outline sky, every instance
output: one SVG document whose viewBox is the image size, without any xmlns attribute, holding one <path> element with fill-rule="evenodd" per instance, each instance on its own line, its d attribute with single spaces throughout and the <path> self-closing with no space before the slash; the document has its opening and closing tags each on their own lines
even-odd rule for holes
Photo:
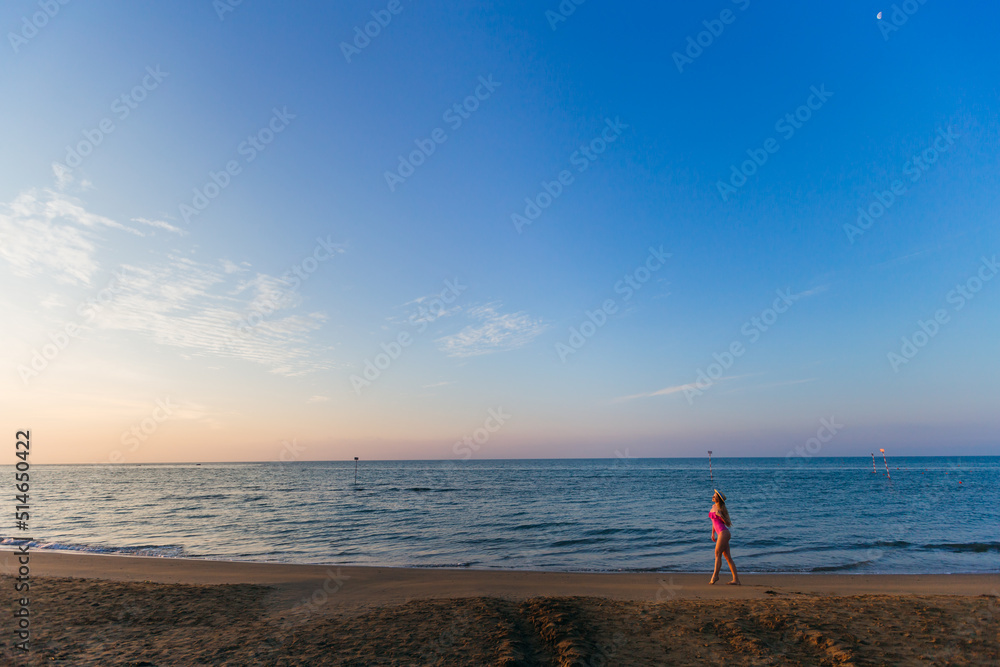
<svg viewBox="0 0 1000 667">
<path fill-rule="evenodd" d="M 202 0 L 88 3 L 12 0 L 0 6 L 0 121 L 1 421 L 6 433 L 30 429 L 35 463 L 547 458 L 713 456 L 826 456 L 996 454 L 998 426 L 1000 200 L 998 6 L 973 1 L 766 3 L 750 0 L 622 5 L 604 2 L 302 2 Z"/>
</svg>

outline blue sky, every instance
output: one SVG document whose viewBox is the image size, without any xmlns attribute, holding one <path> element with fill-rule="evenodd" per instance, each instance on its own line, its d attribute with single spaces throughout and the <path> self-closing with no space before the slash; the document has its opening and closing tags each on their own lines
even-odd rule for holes
<svg viewBox="0 0 1000 667">
<path fill-rule="evenodd" d="M 0 212 L 5 424 L 36 429 L 39 462 L 420 458 L 457 458 L 455 443 L 479 431 L 478 458 L 591 456 L 784 455 L 815 435 L 823 417 L 843 425 L 818 455 L 863 455 L 882 445 L 899 454 L 995 453 L 1000 281 L 993 281 L 998 187 L 996 8 L 980 2 L 768 4 L 745 0 L 622 7 L 602 2 L 544 3 L 318 2 L 37 3 L 18 0 L 2 6 Z M 859 207 L 874 214 L 867 228 L 856 227 Z"/>
</svg>

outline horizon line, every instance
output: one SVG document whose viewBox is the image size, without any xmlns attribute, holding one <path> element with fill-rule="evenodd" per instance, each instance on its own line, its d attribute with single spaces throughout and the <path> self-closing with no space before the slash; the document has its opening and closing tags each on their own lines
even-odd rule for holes
<svg viewBox="0 0 1000 667">
<path fill-rule="evenodd" d="M 569 457 L 497 458 L 443 459 L 358 459 L 358 463 L 363 462 L 391 462 L 458 463 L 516 461 L 610 461 L 696 459 L 709 459 L 705 456 L 673 456 L 651 457 L 638 456 L 594 457 L 579 458 Z M 31 463 L 35 466 L 76 465 L 87 465 L 113 467 L 160 465 L 186 465 L 257 464 L 272 463 L 276 464 L 354 462 L 354 459 L 321 459 L 284 461 L 272 459 L 265 460 L 221 461 L 181 461 L 121 462 Z M 872 453 L 843 456 L 821 456 L 817 455 L 803 456 L 718 456 L 713 454 L 713 460 L 732 459 L 840 459 L 862 458 L 867 459 Z M 1000 458 L 1000 455 L 974 454 L 945 455 L 941 454 L 896 454 L 896 458 Z M 16 464 L 2 464 L 12 467 Z"/>
</svg>

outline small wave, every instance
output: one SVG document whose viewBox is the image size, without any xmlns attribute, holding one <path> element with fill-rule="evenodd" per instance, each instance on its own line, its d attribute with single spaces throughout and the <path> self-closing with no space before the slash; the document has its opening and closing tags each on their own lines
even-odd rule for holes
<svg viewBox="0 0 1000 667">
<path fill-rule="evenodd" d="M 658 529 L 652 528 L 606 528 L 604 529 L 596 529 L 587 531 L 583 534 L 590 536 L 598 536 L 619 534 L 626 535 L 643 535 L 651 533 L 662 532 Z"/>
<path fill-rule="evenodd" d="M 458 489 L 450 488 L 442 488 L 438 489 L 427 487 L 409 487 L 404 490 L 416 492 L 434 492 L 438 493 L 443 492 L 450 492 L 455 491 Z"/>
<path fill-rule="evenodd" d="M 144 556 L 171 558 L 183 557 L 184 553 L 184 546 L 176 545 L 108 546 L 89 545 L 69 543 L 49 542 L 36 540 L 27 543 L 29 547 L 36 550 L 67 551 L 98 554 Z M 26 540 L 8 537 L 0 541 L 0 545 L 25 545 Z"/>
<path fill-rule="evenodd" d="M 779 546 L 785 543 L 779 540 L 769 539 L 761 539 L 747 542 L 742 546 L 747 547 L 754 547 L 775 546 Z"/>
<path fill-rule="evenodd" d="M 808 571 L 817 573 L 820 572 L 828 572 L 852 570 L 872 563 L 874 561 L 866 560 L 841 565 L 831 566 L 820 566 L 812 568 Z"/>
<path fill-rule="evenodd" d="M 595 544 L 608 541 L 610 540 L 607 538 L 583 538 L 579 539 L 562 540 L 552 543 L 552 547 L 559 547 L 588 544 Z"/>
<path fill-rule="evenodd" d="M 576 525 L 570 522 L 544 522 L 538 523 L 520 524 L 511 528 L 511 530 L 517 531 L 526 530 L 533 530 L 545 528 L 574 525 Z"/>
<path fill-rule="evenodd" d="M 919 549 L 926 550 L 943 550 L 955 552 L 965 552 L 984 553 L 990 551 L 996 551 L 1000 552 L 1000 542 L 990 542 L 986 543 L 952 543 L 932 544 L 922 545 Z"/>
<path fill-rule="evenodd" d="M 852 550 L 863 550 L 877 548 L 895 548 L 904 549 L 913 546 L 911 543 L 903 541 L 877 541 L 869 543 L 839 544 L 815 545 L 811 545 L 779 550 L 758 552 L 756 556 L 789 554 L 831 551 Z"/>
</svg>

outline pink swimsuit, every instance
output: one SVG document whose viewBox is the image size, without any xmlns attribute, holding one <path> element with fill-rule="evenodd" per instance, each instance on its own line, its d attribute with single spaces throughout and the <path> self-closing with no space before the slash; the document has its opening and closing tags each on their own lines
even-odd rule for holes
<svg viewBox="0 0 1000 667">
<path fill-rule="evenodd" d="M 728 531 L 729 530 L 720 516 L 713 511 L 709 511 L 709 516 L 711 519 L 715 528 L 716 532 L 721 534 L 722 531 Z"/>
</svg>

